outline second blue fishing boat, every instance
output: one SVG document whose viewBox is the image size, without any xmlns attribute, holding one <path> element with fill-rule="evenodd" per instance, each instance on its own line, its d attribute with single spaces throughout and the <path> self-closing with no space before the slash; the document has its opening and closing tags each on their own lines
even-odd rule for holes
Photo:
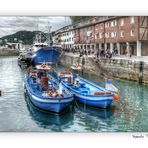
<svg viewBox="0 0 148 148">
<path fill-rule="evenodd" d="M 95 84 L 94 83 L 87 80 L 77 75 L 72 74 L 70 71 L 67 70 L 62 72 L 59 75 L 61 79 L 61 84 L 62 82 L 63 87 L 67 88 L 73 95 L 74 93 L 75 98 L 77 101 L 82 103 L 88 105 L 95 107 L 106 108 L 111 105 L 112 101 L 115 99 L 119 99 L 119 98 L 118 94 L 112 92 L 107 90 L 104 88 Z"/>
</svg>

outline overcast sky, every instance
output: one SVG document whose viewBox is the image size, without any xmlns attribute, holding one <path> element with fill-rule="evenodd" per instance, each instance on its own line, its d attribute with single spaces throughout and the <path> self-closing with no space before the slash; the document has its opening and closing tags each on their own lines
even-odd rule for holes
<svg viewBox="0 0 148 148">
<path fill-rule="evenodd" d="M 59 16 L 41 16 L 37 17 L 33 16 L 26 16 L 22 17 L 16 16 L 15 17 L 9 16 L 0 16 L 0 37 L 7 35 L 12 34 L 18 31 L 23 30 L 27 30 L 32 31 L 37 30 L 37 23 L 38 25 L 38 30 L 45 32 L 47 32 L 48 28 L 47 30 L 48 22 L 52 27 L 52 31 L 59 29 L 59 28 L 69 24 L 71 23 L 71 21 L 69 17 Z"/>
</svg>

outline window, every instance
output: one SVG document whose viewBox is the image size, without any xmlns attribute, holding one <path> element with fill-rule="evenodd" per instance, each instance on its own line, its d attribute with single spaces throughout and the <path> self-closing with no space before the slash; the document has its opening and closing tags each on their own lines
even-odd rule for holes
<svg viewBox="0 0 148 148">
<path fill-rule="evenodd" d="M 92 36 L 91 35 L 90 40 L 93 40 L 95 38 Z"/>
<path fill-rule="evenodd" d="M 105 38 L 109 38 L 109 33 L 105 33 Z"/>
<path fill-rule="evenodd" d="M 101 32 L 100 34 L 100 38 L 103 38 L 103 34 Z"/>
<path fill-rule="evenodd" d="M 100 29 L 103 29 L 103 24 L 100 24 Z"/>
<path fill-rule="evenodd" d="M 115 20 L 111 22 L 111 27 L 117 26 L 117 21 Z"/>
<path fill-rule="evenodd" d="M 99 38 L 99 33 L 98 32 L 95 36 L 95 39 Z"/>
<path fill-rule="evenodd" d="M 120 23 L 120 26 L 124 26 L 124 19 L 122 19 Z"/>
<path fill-rule="evenodd" d="M 114 37 L 114 32 L 111 32 L 111 37 Z"/>
<path fill-rule="evenodd" d="M 114 24 L 114 26 L 117 26 L 117 21 L 115 19 Z"/>
<path fill-rule="evenodd" d="M 92 29 L 92 27 L 88 27 L 87 30 L 87 31 L 91 31 Z"/>
<path fill-rule="evenodd" d="M 105 24 L 105 28 L 108 28 L 109 26 L 109 22 L 106 22 Z"/>
<path fill-rule="evenodd" d="M 102 29 L 103 29 L 103 24 L 98 24 L 95 26 L 95 30 Z M 105 27 L 107 28 L 108 26 Z M 106 24 L 108 25 L 110 24 Z"/>
<path fill-rule="evenodd" d="M 135 35 L 134 30 L 131 30 L 130 33 L 131 36 L 134 36 Z"/>
<path fill-rule="evenodd" d="M 130 24 L 134 24 L 134 16 L 133 16 L 131 17 L 130 18 Z"/>
<path fill-rule="evenodd" d="M 121 31 L 120 33 L 120 37 L 124 37 L 124 31 Z"/>
<path fill-rule="evenodd" d="M 112 38 L 116 37 L 116 32 L 111 32 L 111 36 Z"/>
<path fill-rule="evenodd" d="M 99 26 L 100 25 L 96 25 L 95 28 L 95 30 L 98 30 Z"/>
<path fill-rule="evenodd" d="M 117 35 L 116 31 L 115 33 L 114 31 L 114 37 L 118 36 Z"/>
</svg>

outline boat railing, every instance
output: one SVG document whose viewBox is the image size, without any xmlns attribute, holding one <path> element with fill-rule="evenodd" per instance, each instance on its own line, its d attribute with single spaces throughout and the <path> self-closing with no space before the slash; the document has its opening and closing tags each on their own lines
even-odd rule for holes
<svg viewBox="0 0 148 148">
<path fill-rule="evenodd" d="M 104 88 L 103 88 L 96 84 L 83 78 L 79 76 L 78 76 L 82 81 L 86 82 L 94 87 L 98 89 L 98 88 L 103 91 L 108 91 Z"/>
</svg>

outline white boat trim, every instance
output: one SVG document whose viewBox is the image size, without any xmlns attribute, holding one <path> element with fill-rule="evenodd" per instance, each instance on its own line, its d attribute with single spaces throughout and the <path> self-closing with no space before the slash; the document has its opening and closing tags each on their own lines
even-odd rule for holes
<svg viewBox="0 0 148 148">
<path fill-rule="evenodd" d="M 103 97 L 99 96 L 94 96 L 90 97 L 92 96 L 88 96 L 77 94 L 75 92 L 75 96 L 81 98 L 82 99 L 94 101 L 102 101 L 109 100 L 113 100 L 113 97 L 112 96 L 108 97 L 104 97 L 103 95 Z"/>
<path fill-rule="evenodd" d="M 44 103 L 64 103 L 73 101 L 73 98 L 60 100 L 61 99 L 57 100 L 48 100 L 42 99 L 31 94 L 30 95 L 34 100 Z M 48 98 L 47 97 L 47 99 L 48 99 Z"/>
</svg>

